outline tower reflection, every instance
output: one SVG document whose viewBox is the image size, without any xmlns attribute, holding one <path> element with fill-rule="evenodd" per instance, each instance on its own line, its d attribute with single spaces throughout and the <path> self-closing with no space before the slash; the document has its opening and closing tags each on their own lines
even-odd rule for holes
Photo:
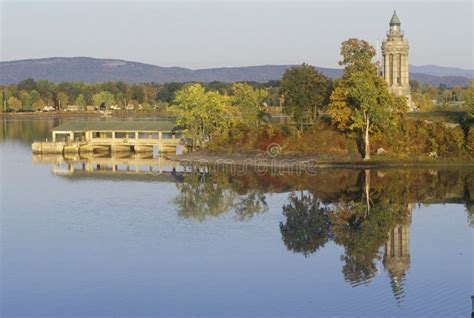
<svg viewBox="0 0 474 318">
<path fill-rule="evenodd" d="M 405 223 L 400 224 L 396 226 L 389 232 L 387 241 L 385 244 L 383 263 L 384 267 L 390 278 L 392 291 L 398 302 L 401 302 L 405 296 L 404 291 L 404 283 L 406 274 L 410 268 L 410 227 L 411 223 L 412 205 L 409 206 L 409 215 Z"/>
</svg>

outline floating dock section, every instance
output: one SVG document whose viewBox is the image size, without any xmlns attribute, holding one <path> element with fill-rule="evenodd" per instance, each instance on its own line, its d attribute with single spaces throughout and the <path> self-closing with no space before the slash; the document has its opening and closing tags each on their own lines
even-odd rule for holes
<svg viewBox="0 0 474 318">
<path fill-rule="evenodd" d="M 177 147 L 181 145 L 181 135 L 172 122 L 168 121 L 92 121 L 79 121 L 67 122 L 51 130 L 53 141 L 37 142 L 32 143 L 32 151 L 36 154 L 76 154 L 99 153 L 134 153 L 175 152 Z"/>
</svg>

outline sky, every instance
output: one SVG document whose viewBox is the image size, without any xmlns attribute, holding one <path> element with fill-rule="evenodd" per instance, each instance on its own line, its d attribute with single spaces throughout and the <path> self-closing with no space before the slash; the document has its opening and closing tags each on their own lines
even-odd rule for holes
<svg viewBox="0 0 474 318">
<path fill-rule="evenodd" d="M 4 61 L 30 58 L 86 56 L 100 58 L 114 58 L 166 66 L 178 66 L 196 69 L 201 68 L 274 64 L 299 64 L 304 62 L 321 67 L 338 67 L 340 43 L 351 37 L 364 39 L 375 45 L 384 39 L 393 10 L 397 10 L 406 37 L 410 44 L 410 64 L 417 65 L 432 64 L 473 69 L 473 1 L 460 2 L 452 1 L 356 1 L 352 0 L 320 1 L 201 1 L 197 0 L 153 1 L 69 1 L 65 0 L 45 1 L 0 0 L 0 60 Z"/>
</svg>

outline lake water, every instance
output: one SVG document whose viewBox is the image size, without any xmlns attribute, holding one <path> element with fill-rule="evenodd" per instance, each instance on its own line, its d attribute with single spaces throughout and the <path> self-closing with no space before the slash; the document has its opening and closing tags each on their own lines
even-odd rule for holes
<svg viewBox="0 0 474 318">
<path fill-rule="evenodd" d="M 470 317 L 474 282 L 473 249 L 474 169 L 455 167 L 447 169 L 325 170 L 311 175 L 272 173 L 249 173 L 238 175 L 211 168 L 192 173 L 159 158 L 67 158 L 31 156 L 31 142 L 48 137 L 48 130 L 62 121 L 56 120 L 3 121 L 1 128 L 0 311 L 0 317 L 286 317 L 362 316 L 367 317 Z"/>
</svg>

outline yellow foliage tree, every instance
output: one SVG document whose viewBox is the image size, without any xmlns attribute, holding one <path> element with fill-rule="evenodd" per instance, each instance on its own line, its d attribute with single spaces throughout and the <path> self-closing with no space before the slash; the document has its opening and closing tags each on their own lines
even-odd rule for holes
<svg viewBox="0 0 474 318">
<path fill-rule="evenodd" d="M 219 94 L 218 92 L 212 91 L 206 92 L 204 87 L 199 84 L 190 84 L 177 92 L 170 110 L 177 115 L 177 124 L 183 126 L 187 135 L 192 138 L 193 147 L 200 146 L 211 139 L 212 133 L 221 128 L 224 129 L 232 124 L 235 119 L 235 109 L 231 105 L 229 96 Z"/>
</svg>

